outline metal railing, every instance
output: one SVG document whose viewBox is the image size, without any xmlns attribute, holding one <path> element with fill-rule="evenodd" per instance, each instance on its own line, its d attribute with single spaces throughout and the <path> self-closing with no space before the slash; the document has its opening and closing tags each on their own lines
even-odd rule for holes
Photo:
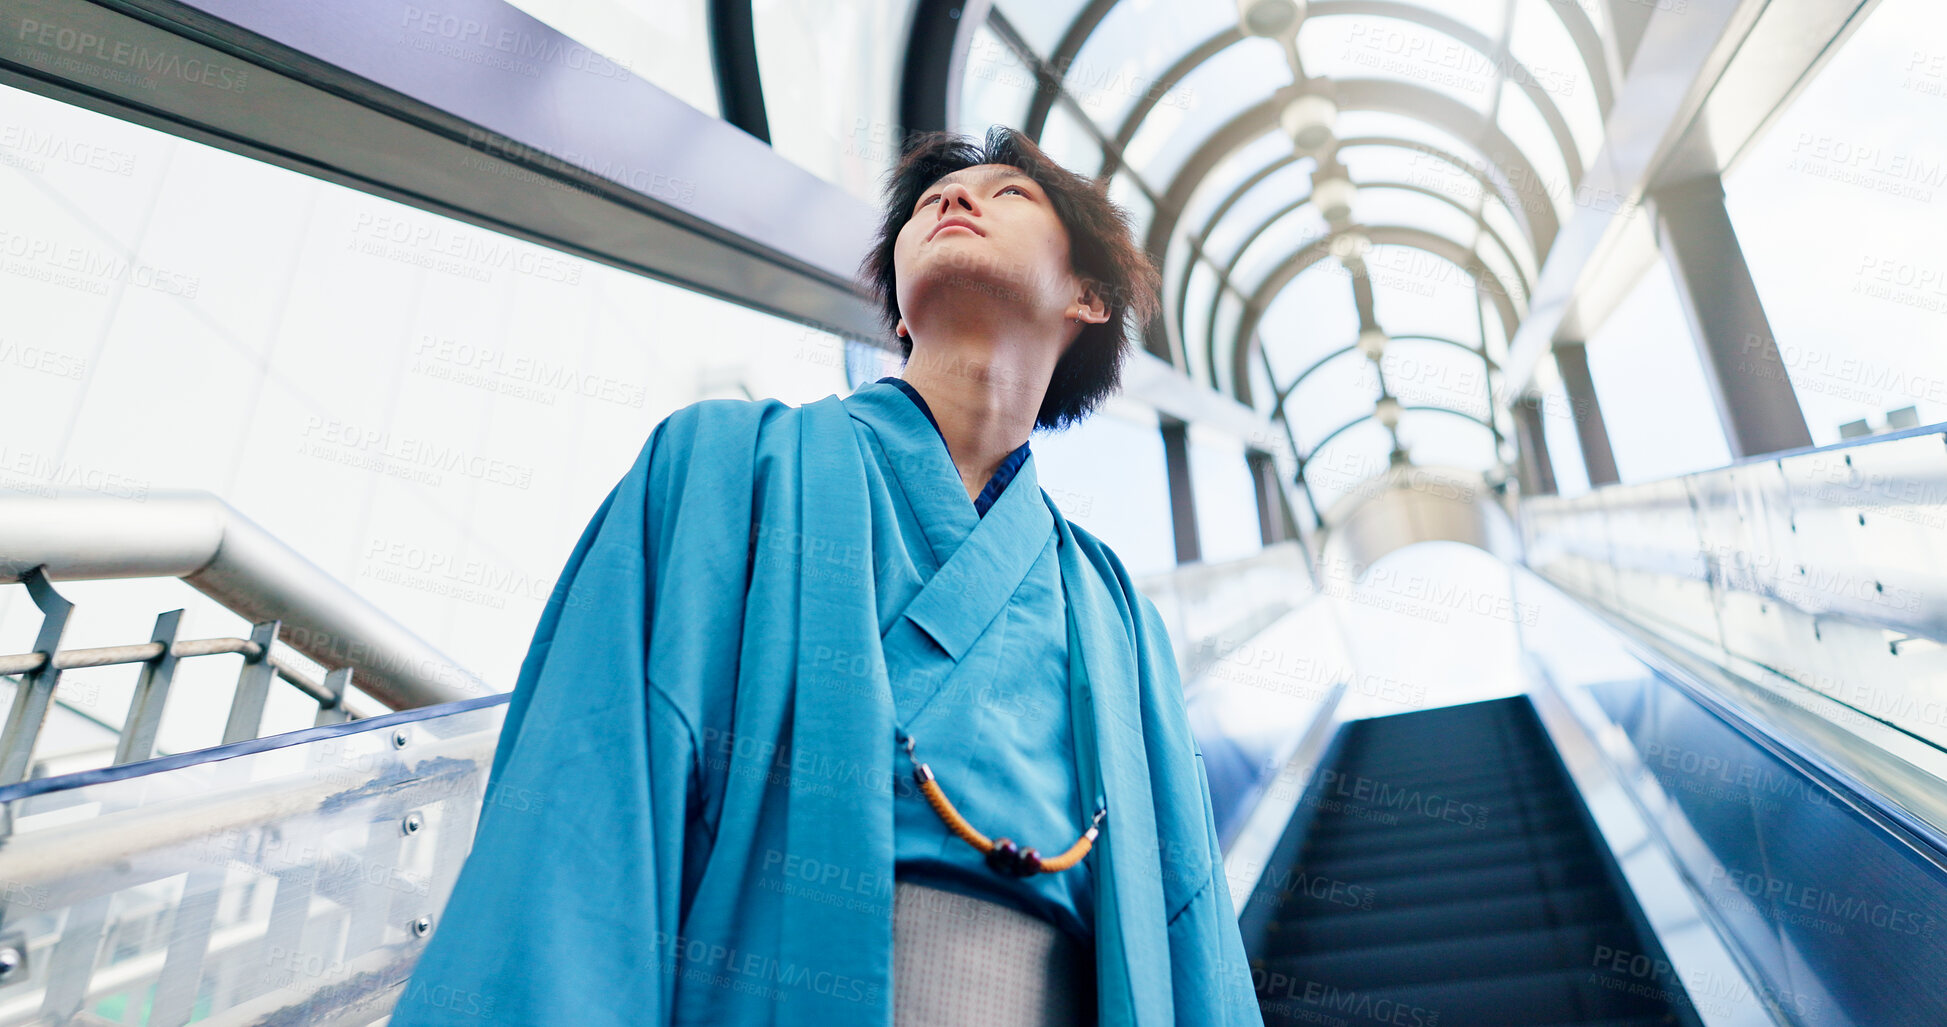
<svg viewBox="0 0 1947 1027">
<path fill-rule="evenodd" d="M 52 706 L 62 671 L 131 664 L 142 665 L 112 760 L 114 766 L 154 757 L 157 737 L 178 662 L 200 656 L 237 654 L 244 657 L 221 742 L 227 743 L 259 737 L 273 678 L 283 678 L 319 704 L 313 726 L 346 721 L 354 716 L 355 700 L 346 693 L 354 670 L 349 666 L 317 675 L 272 647 L 281 623 L 274 620 L 254 625 L 250 638 L 176 639 L 182 608 L 159 614 L 149 643 L 80 649 L 60 649 L 57 644 L 74 605 L 61 597 L 40 567 L 21 577 L 44 618 L 35 652 L 0 656 L 0 675 L 21 675 L 0 740 L 0 786 L 28 779 L 32 756 Z M 361 718 L 383 711 L 369 709 L 356 711 Z"/>
<path fill-rule="evenodd" d="M 485 684 L 212 494 L 190 492 L 155 494 L 135 500 L 82 492 L 56 496 L 0 496 L 0 582 L 23 583 L 42 617 L 32 652 L 0 655 L 0 674 L 13 678 L 13 698 L 0 740 L 0 786 L 26 780 L 65 670 L 139 664 L 138 678 L 111 762 L 117 765 L 151 758 L 177 666 L 184 659 L 232 653 L 244 657 L 221 740 L 230 743 L 259 736 L 273 681 L 281 679 L 317 703 L 316 726 L 384 712 L 359 708 L 351 684 L 392 708 L 409 708 L 491 693 Z M 74 605 L 58 592 L 55 580 L 176 576 L 254 623 L 248 638 L 179 639 L 180 609 L 162 612 L 146 643 L 79 649 L 60 648 Z"/>
<path fill-rule="evenodd" d="M 1935 832 L 1947 833 L 1947 697 L 1938 688 L 1947 662 L 1947 431 L 1935 426 L 1900 435 L 1777 456 L 1654 483 L 1610 486 L 1576 497 L 1532 497 L 1521 504 L 1529 567 L 1703 680 L 1741 715 L 1792 742 L 1842 776 L 1885 798 Z"/>
<path fill-rule="evenodd" d="M 283 734 L 130 765 L 0 787 L 0 811 L 8 833 L 0 857 L 0 1025 L 68 1023 L 369 1024 L 387 1016 L 430 934 L 471 845 L 508 696 L 500 695 Z M 495 798 L 500 815 L 543 814 L 546 797 L 523 793 Z"/>
<path fill-rule="evenodd" d="M 39 567 L 50 581 L 175 576 L 253 623 L 282 622 L 279 640 L 325 668 L 357 666 L 360 688 L 392 709 L 406 709 L 491 693 L 481 680 L 213 494 L 195 491 L 149 493 L 139 501 L 82 491 L 0 497 L 0 583 L 15 581 Z"/>
<path fill-rule="evenodd" d="M 1134 583 L 1155 604 L 1171 635 L 1181 680 L 1188 690 L 1224 656 L 1297 607 L 1317 591 L 1302 542 L 1292 540 L 1264 547 L 1260 552 L 1232 560 L 1184 565 L 1170 571 L 1141 578 Z"/>
</svg>

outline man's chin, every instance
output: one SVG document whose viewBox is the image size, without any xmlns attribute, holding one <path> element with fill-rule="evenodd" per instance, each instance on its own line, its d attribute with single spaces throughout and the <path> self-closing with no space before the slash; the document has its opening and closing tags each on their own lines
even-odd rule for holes
<svg viewBox="0 0 1947 1027">
<path fill-rule="evenodd" d="M 989 302 L 1020 306 L 1029 303 L 1030 294 L 1020 276 L 1007 274 L 1006 269 L 987 263 L 972 265 L 940 262 L 925 270 L 929 291 L 942 300 L 952 293 L 978 296 Z"/>
</svg>

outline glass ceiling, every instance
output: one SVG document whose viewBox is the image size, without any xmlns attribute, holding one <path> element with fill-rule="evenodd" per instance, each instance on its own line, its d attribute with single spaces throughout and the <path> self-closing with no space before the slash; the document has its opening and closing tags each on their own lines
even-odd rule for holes
<svg viewBox="0 0 1947 1027">
<path fill-rule="evenodd" d="M 995 0 L 971 34 L 947 127 L 978 139 L 995 123 L 1025 131 L 1067 168 L 1103 177 L 1161 267 L 1168 356 L 1190 377 L 1283 422 L 1298 453 L 1301 483 L 1325 522 L 1362 479 L 1403 461 L 1503 476 L 1515 460 L 1511 417 L 1498 390 L 1499 366 L 1581 178 L 1601 144 L 1610 95 L 1604 4 L 1540 0 Z M 885 173 L 896 161 L 901 42 L 912 29 L 916 0 L 863 0 L 869 33 L 806 22 L 778 0 L 752 0 L 757 54 L 766 78 L 795 85 L 763 92 L 775 150 L 874 205 Z M 811 74 L 842 66 L 853 75 Z"/>
<path fill-rule="evenodd" d="M 1078 171 L 1114 170 L 1111 194 L 1134 214 L 1162 268 L 1170 350 L 1190 376 L 1284 422 L 1298 451 L 1306 491 L 1325 521 L 1361 481 L 1403 460 L 1500 476 L 1514 460 L 1510 415 L 1498 399 L 1499 365 L 1557 229 L 1570 216 L 1575 187 L 1600 144 L 1608 98 L 1601 5 L 1520 0 L 1242 0 L 1253 24 L 1287 24 L 1283 32 L 1253 33 L 1236 3 L 1210 0 L 995 0 L 969 60 L 955 130 L 978 137 L 994 122 L 1030 131 L 1052 156 Z M 1042 124 L 1030 124 L 1039 79 L 1061 82 Z"/>
</svg>

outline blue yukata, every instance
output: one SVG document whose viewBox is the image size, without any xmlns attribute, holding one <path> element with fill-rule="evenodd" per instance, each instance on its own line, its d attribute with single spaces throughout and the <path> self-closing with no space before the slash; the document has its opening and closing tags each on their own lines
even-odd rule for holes
<svg viewBox="0 0 1947 1027">
<path fill-rule="evenodd" d="M 885 647 L 897 721 L 917 739 L 916 756 L 930 765 L 961 815 L 990 838 L 1006 836 L 1051 858 L 1062 851 L 1085 829 L 1096 806 L 1082 803 L 1069 710 L 1067 637 L 1053 522 L 1030 471 L 1022 489 L 1007 491 L 1031 453 L 1025 442 L 1008 455 L 971 505 L 974 516 L 1010 519 L 987 530 L 1044 542 L 1017 546 L 1032 563 L 995 572 L 1021 579 L 990 627 L 958 662 L 930 660 L 939 650 L 924 644 L 900 645 L 889 633 Z M 874 519 L 899 526 L 879 560 L 880 590 L 893 610 L 904 609 L 968 538 L 975 524 L 960 477 L 929 407 L 917 390 L 899 378 L 881 378 L 907 398 L 874 389 L 854 396 L 894 431 L 868 433 L 880 480 L 873 489 Z M 895 785 L 895 877 L 1011 905 L 1051 921 L 1084 945 L 1092 943 L 1091 860 L 1063 872 L 1022 878 L 1003 877 L 987 867 L 981 853 L 948 831 L 907 775 L 897 775 Z M 900 634 L 920 630 L 903 617 L 892 628 Z M 932 431 L 922 432 L 909 422 L 922 414 Z M 911 769 L 903 754 L 895 757 L 897 770 Z M 899 663 L 902 654 L 920 657 L 907 665 Z M 1008 507 L 989 513 L 1005 495 Z"/>
<path fill-rule="evenodd" d="M 633 466 L 602 503 L 567 560 L 519 673 L 492 764 L 474 846 L 396 1007 L 390 1024 L 644 1024 L 892 1027 L 892 906 L 894 878 L 1002 902 L 1044 918 L 1093 950 L 1102 1024 L 1261 1024 L 1216 838 L 1201 754 L 1189 729 L 1173 656 L 1160 618 L 1110 549 L 1065 519 L 1041 489 L 1025 443 L 971 502 L 924 399 L 903 382 L 883 379 L 798 408 L 776 401 L 706 400 L 677 410 L 655 427 Z M 1083 863 L 1060 873 L 1005 878 L 939 821 L 915 788 L 897 729 L 908 730 L 948 796 L 976 829 L 1056 856 L 1107 806 L 1101 836 Z"/>
</svg>

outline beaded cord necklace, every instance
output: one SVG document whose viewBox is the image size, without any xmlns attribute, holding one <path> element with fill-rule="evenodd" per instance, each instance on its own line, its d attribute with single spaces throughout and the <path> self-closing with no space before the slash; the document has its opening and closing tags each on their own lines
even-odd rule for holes
<svg viewBox="0 0 1947 1027">
<path fill-rule="evenodd" d="M 1098 807 L 1088 827 L 1068 849 L 1056 858 L 1042 858 L 1036 848 L 1022 848 L 1009 838 L 990 839 L 975 828 L 959 813 L 940 787 L 929 765 L 918 761 L 915 752 L 916 739 L 902 729 L 895 729 L 913 767 L 913 777 L 929 805 L 952 833 L 984 854 L 987 866 L 996 872 L 1008 876 L 1024 878 L 1039 873 L 1053 873 L 1066 870 L 1078 864 L 1090 851 L 1106 815 L 1106 807 Z"/>
<path fill-rule="evenodd" d="M 1100 833 L 1107 813 L 1106 798 L 1093 770 L 1096 758 L 1092 703 L 1072 596 L 1065 575 L 1062 582 L 1068 649 L 1071 723 L 1076 736 L 1076 753 L 1082 764 L 1080 783 L 1084 793 L 1094 790 L 1096 811 L 1080 837 L 1062 855 L 1044 859 L 1035 848 L 1024 848 L 1010 838 L 990 839 L 971 825 L 957 810 L 941 788 L 930 766 L 916 758 L 916 738 L 896 721 L 895 737 L 907 752 L 915 782 L 933 811 L 954 835 L 984 854 L 988 867 L 1001 875 L 1024 878 L 1040 873 L 1055 873 L 1072 868 L 1086 857 Z"/>
<path fill-rule="evenodd" d="M 952 833 L 982 853 L 988 868 L 1003 875 L 1024 878 L 1040 873 L 1056 873 L 1072 868 L 1086 857 L 1099 833 L 1107 811 L 1099 795 L 1096 811 L 1087 828 L 1067 850 L 1057 857 L 1043 859 L 1036 848 L 1022 848 L 1010 838 L 990 839 L 973 826 L 961 815 L 941 788 L 929 765 L 918 761 L 915 752 L 916 738 L 896 723 L 895 736 L 905 750 L 912 765 L 914 780 L 930 807 Z M 1071 679 L 1076 677 L 1080 666 L 1077 634 L 1072 603 L 1066 595 L 1067 582 L 1063 580 L 1064 607 L 1070 653 Z M 906 391 L 938 431 L 938 423 L 923 398 L 902 381 L 881 379 Z M 1075 704 L 1072 713 L 1078 717 L 1082 715 L 1082 707 Z M 1077 699 L 1071 682 L 1071 705 Z M 1092 737 L 1077 721 L 1078 731 Z"/>
</svg>

